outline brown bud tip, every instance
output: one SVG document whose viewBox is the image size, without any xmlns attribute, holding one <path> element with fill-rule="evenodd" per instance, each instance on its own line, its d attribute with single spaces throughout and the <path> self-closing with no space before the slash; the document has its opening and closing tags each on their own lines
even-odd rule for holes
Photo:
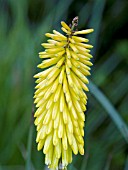
<svg viewBox="0 0 128 170">
<path fill-rule="evenodd" d="M 73 23 L 75 27 L 76 26 L 78 25 L 78 16 L 77 16 L 72 20 L 72 25 Z"/>
</svg>

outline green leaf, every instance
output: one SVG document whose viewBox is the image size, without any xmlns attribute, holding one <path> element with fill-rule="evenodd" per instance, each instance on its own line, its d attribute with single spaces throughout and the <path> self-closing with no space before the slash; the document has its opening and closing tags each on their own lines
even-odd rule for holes
<svg viewBox="0 0 128 170">
<path fill-rule="evenodd" d="M 32 141 L 33 137 L 32 139 L 33 135 L 33 124 L 31 124 L 29 131 L 28 141 L 27 152 L 26 166 L 26 170 L 31 170 L 32 169 L 31 164 L 31 153 Z"/>
<path fill-rule="evenodd" d="M 126 124 L 123 120 L 118 112 L 107 98 L 98 88 L 94 83 L 90 82 L 89 86 L 90 90 L 90 91 L 94 96 L 97 99 L 107 112 L 108 114 L 111 118 L 119 130 L 126 141 L 128 144 L 128 128 Z"/>
</svg>

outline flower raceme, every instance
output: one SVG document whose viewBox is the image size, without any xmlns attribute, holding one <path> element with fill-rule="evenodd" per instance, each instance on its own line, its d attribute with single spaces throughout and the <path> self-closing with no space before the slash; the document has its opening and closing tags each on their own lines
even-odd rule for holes
<svg viewBox="0 0 128 170">
<path fill-rule="evenodd" d="M 84 134 L 84 126 L 85 116 L 84 112 L 86 111 L 87 97 L 85 92 L 88 91 L 88 87 L 85 85 L 89 83 L 87 78 L 90 74 L 90 66 L 92 66 L 90 60 L 93 55 L 89 54 L 90 50 L 93 46 L 86 43 L 90 40 L 78 36 L 82 34 L 87 34 L 93 32 L 93 29 L 88 29 L 80 31 L 74 31 L 74 29 L 77 25 L 77 16 L 72 22 L 72 27 L 69 27 L 65 22 L 61 22 L 62 28 L 61 28 L 65 35 L 62 34 L 55 30 L 53 30 L 53 34 L 47 33 L 45 35 L 50 38 L 47 43 L 40 44 L 45 48 L 45 51 L 39 53 L 39 57 L 43 59 L 42 63 L 37 66 L 44 70 L 34 76 L 35 78 L 39 78 L 36 81 L 37 85 L 36 86 L 35 96 L 34 96 L 37 109 L 34 116 L 36 118 L 34 123 L 37 127 L 37 136 L 36 141 L 38 145 L 37 149 L 39 150 L 43 149 L 43 153 L 45 154 L 45 164 L 49 166 L 52 169 L 58 169 L 59 164 L 61 161 L 62 169 L 72 162 L 72 151 L 75 155 L 79 153 L 84 156 L 84 142 L 83 138 Z"/>
</svg>

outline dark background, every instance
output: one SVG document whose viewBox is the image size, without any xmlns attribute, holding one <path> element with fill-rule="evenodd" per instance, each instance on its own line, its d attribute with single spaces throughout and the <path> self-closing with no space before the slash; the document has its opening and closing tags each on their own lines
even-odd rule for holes
<svg viewBox="0 0 128 170">
<path fill-rule="evenodd" d="M 32 113 L 33 104 L 34 82 L 33 75 L 39 71 L 36 67 L 41 61 L 38 56 L 38 52 L 42 50 L 41 43 L 46 41 L 45 33 L 50 32 L 54 29 L 60 30 L 60 21 L 66 21 L 69 25 L 75 16 L 79 15 L 79 30 L 89 28 L 94 28 L 95 32 L 89 35 L 90 43 L 94 46 L 92 53 L 94 57 L 92 61 L 94 64 L 92 68 L 90 80 L 90 91 L 88 94 L 88 110 L 86 113 L 85 138 L 85 156 L 78 155 L 74 157 L 72 164 L 68 168 L 68 170 L 128 170 L 128 130 L 125 124 L 128 124 L 128 38 L 128 0 L 1 0 L 0 3 L 0 170 L 45 170 L 44 157 L 41 150 L 39 153 L 36 149 L 36 131 L 33 124 Z"/>
</svg>

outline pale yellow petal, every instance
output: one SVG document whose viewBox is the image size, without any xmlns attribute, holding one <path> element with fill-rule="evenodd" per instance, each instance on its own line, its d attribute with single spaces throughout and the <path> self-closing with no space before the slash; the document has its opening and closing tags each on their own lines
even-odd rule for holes
<svg viewBox="0 0 128 170">
<path fill-rule="evenodd" d="M 66 29 L 69 31 L 71 31 L 71 28 L 63 21 L 61 21 L 61 25 Z"/>
<path fill-rule="evenodd" d="M 86 34 L 90 33 L 94 31 L 94 29 L 85 29 L 87 30 L 77 31 L 73 34 L 75 35 L 80 34 Z"/>
</svg>

